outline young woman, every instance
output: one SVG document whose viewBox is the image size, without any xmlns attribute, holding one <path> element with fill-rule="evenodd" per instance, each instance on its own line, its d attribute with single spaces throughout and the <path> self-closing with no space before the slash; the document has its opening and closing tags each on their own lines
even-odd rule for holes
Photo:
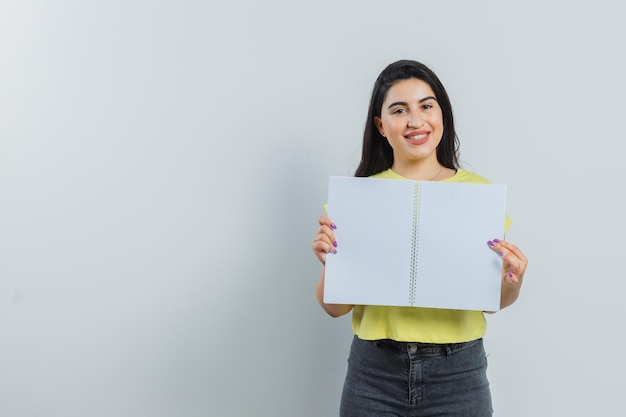
<svg viewBox="0 0 626 417">
<path fill-rule="evenodd" d="M 349 356 L 347 374 L 343 390 L 340 413 L 341 417 L 398 416 L 492 416 L 491 396 L 486 373 L 487 363 L 482 341 L 486 328 L 484 312 L 476 311 L 358 305 L 328 304 L 323 302 L 325 260 L 340 248 L 334 233 L 337 227 L 329 217 L 322 215 L 312 245 L 313 251 L 322 264 L 321 276 L 316 287 L 316 295 L 321 306 L 329 315 L 336 317 L 352 312 L 352 326 L 355 334 Z M 490 183 L 487 179 L 460 168 L 458 162 L 458 141 L 454 127 L 452 109 L 447 93 L 437 76 L 427 67 L 419 62 L 403 60 L 391 64 L 381 72 L 374 86 L 365 127 L 361 161 L 355 173 L 357 177 L 479 183 Z M 510 242 L 495 239 L 484 246 L 497 252 L 503 258 L 501 308 L 507 307 L 517 299 L 528 262 L 522 251 Z"/>
</svg>

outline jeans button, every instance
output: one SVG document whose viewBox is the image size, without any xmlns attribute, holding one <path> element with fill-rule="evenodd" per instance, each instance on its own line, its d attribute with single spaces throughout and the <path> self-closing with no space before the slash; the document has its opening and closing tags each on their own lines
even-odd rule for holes
<svg viewBox="0 0 626 417">
<path fill-rule="evenodd" d="M 410 344 L 409 346 L 410 352 L 415 353 L 417 351 L 417 347 L 416 344 Z"/>
</svg>

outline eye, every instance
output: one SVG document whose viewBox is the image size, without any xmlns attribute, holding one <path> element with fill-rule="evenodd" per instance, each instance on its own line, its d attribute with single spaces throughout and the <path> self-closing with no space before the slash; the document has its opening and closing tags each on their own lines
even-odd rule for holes
<svg viewBox="0 0 626 417">
<path fill-rule="evenodd" d="M 421 107 L 423 108 L 421 109 L 428 110 L 434 107 L 432 106 L 434 105 L 429 104 L 425 104 Z"/>
<path fill-rule="evenodd" d="M 397 108 L 392 111 L 392 114 L 399 114 L 406 113 L 406 109 L 402 108 Z"/>
</svg>

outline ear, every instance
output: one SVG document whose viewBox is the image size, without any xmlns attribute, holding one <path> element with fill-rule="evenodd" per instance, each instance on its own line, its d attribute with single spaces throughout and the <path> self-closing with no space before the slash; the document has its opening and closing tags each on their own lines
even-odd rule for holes
<svg viewBox="0 0 626 417">
<path fill-rule="evenodd" d="M 386 137 L 384 132 L 381 119 L 379 117 L 375 117 L 374 120 L 375 124 L 381 135 L 381 136 Z"/>
</svg>

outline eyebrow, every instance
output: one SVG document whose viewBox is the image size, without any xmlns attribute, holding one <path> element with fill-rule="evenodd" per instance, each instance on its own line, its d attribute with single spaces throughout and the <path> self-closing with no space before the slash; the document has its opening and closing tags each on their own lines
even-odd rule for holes
<svg viewBox="0 0 626 417">
<path fill-rule="evenodd" d="M 428 96 L 419 100 L 418 103 L 422 103 L 429 100 L 433 100 L 437 101 L 437 99 L 433 96 Z M 388 109 L 395 106 L 401 105 L 405 106 L 408 104 L 405 102 L 393 102 L 395 103 L 391 103 L 388 107 Z"/>
</svg>

